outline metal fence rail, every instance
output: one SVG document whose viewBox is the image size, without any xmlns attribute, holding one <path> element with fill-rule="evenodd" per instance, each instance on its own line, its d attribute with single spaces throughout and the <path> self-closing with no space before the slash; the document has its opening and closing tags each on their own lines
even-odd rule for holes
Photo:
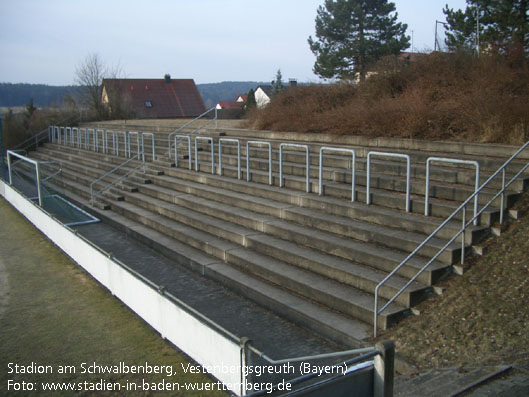
<svg viewBox="0 0 529 397">
<path fill-rule="evenodd" d="M 475 192 L 479 189 L 480 168 L 480 164 L 476 161 L 464 160 L 448 158 L 430 157 L 427 159 L 426 174 L 425 201 L 424 215 L 429 217 L 429 204 L 430 168 L 432 162 L 437 162 L 457 164 L 465 164 L 474 166 L 476 170 L 475 179 Z M 475 195 L 474 202 L 474 214 L 478 213 L 479 193 Z M 477 217 L 474 223 L 477 227 L 478 221 Z"/>
<path fill-rule="evenodd" d="M 410 194 L 411 182 L 411 160 L 409 155 L 393 153 L 381 152 L 372 151 L 368 153 L 367 159 L 366 192 L 366 204 L 370 205 L 371 201 L 370 192 L 370 187 L 371 163 L 370 161 L 373 156 L 385 157 L 402 158 L 406 160 L 407 165 L 406 188 L 406 212 L 410 212 L 411 208 Z"/>
<path fill-rule="evenodd" d="M 472 194 L 447 218 L 410 254 L 390 273 L 376 286 L 375 291 L 374 316 L 374 337 L 377 337 L 378 323 L 378 316 L 402 294 L 459 236 L 465 233 L 466 229 L 473 224 L 476 219 L 498 198 L 502 197 L 502 207 L 500 212 L 503 213 L 503 199 L 506 189 L 529 168 L 529 162 L 518 171 L 511 179 L 508 183 L 505 183 L 505 175 L 506 167 L 509 166 L 514 159 L 529 146 L 529 141 L 522 146 L 493 174 Z M 416 274 L 416 275 L 409 280 L 382 308 L 378 309 L 378 296 L 380 288 L 392 277 L 428 243 L 432 239 L 450 222 L 461 212 L 463 213 L 462 227 Z M 489 202 L 482 207 L 474 216 L 470 221 L 466 222 L 466 207 L 498 174 L 502 173 L 502 187 Z M 462 265 L 464 262 L 464 248 L 462 251 Z M 503 223 L 503 216 L 499 219 Z"/>
<path fill-rule="evenodd" d="M 192 156 L 191 139 L 189 135 L 174 135 L 175 151 L 175 167 L 178 167 L 178 142 L 176 142 L 180 139 L 186 139 L 188 144 L 188 154 L 189 170 L 192 170 Z"/>
<path fill-rule="evenodd" d="M 352 166 L 351 164 L 352 172 L 352 184 L 351 201 L 354 202 L 356 198 L 355 190 L 356 182 L 356 152 L 352 149 L 339 148 L 329 147 L 320 147 L 319 162 L 319 195 L 323 195 L 323 159 L 324 159 L 323 155 L 324 151 L 336 152 L 349 153 L 352 155 Z"/>
<path fill-rule="evenodd" d="M 209 137 L 205 137 L 197 136 L 199 137 L 195 137 L 195 170 L 199 172 L 198 150 L 198 141 L 205 141 L 209 143 L 211 148 L 210 150 L 211 156 L 211 173 L 214 174 L 215 172 L 215 165 L 214 142 L 213 138 Z"/>
<path fill-rule="evenodd" d="M 306 192 L 309 193 L 310 191 L 310 150 L 308 145 L 304 145 L 287 143 L 281 143 L 279 150 L 279 186 L 283 188 L 283 157 L 282 155 L 284 147 L 287 147 L 304 149 L 306 153 Z"/>
<path fill-rule="evenodd" d="M 246 167 L 247 181 L 251 181 L 250 160 L 250 146 L 255 145 L 263 145 L 268 147 L 268 152 L 269 172 L 269 185 L 273 185 L 273 179 L 272 174 L 273 170 L 272 157 L 272 146 L 270 142 L 262 141 L 247 141 L 246 148 Z"/>
<path fill-rule="evenodd" d="M 241 167 L 241 147 L 239 139 L 221 138 L 219 140 L 219 175 L 223 176 L 222 157 L 222 144 L 223 142 L 230 143 L 235 143 L 237 146 L 237 175 L 239 180 L 240 180 L 242 176 Z"/>
</svg>

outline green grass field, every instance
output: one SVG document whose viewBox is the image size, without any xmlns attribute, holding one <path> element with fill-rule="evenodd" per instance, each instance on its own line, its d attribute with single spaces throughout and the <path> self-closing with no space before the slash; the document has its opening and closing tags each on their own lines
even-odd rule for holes
<svg viewBox="0 0 529 397">
<path fill-rule="evenodd" d="M 186 374 L 181 365 L 186 366 L 190 359 L 166 342 L 150 327 L 75 264 L 30 224 L 4 200 L 0 199 L 0 395 L 8 395 L 19 390 L 18 395 L 26 395 L 29 388 L 40 390 L 40 394 L 82 395 L 116 395 L 115 391 L 100 392 L 102 388 L 121 388 L 117 395 L 153 395 L 152 384 L 166 383 L 192 384 L 199 388 L 210 387 L 216 391 L 169 391 L 166 395 L 228 395 L 218 389 L 217 381 L 203 374 Z M 70 382 L 76 391 L 50 393 L 42 390 L 44 382 Z M 95 368 L 94 363 L 99 366 L 123 364 L 117 373 L 87 373 Z M 146 369 L 159 366 L 160 374 L 131 374 L 132 366 L 141 366 Z M 149 391 L 142 390 L 145 382 L 150 384 Z M 172 376 L 167 376 L 168 365 Z"/>
</svg>

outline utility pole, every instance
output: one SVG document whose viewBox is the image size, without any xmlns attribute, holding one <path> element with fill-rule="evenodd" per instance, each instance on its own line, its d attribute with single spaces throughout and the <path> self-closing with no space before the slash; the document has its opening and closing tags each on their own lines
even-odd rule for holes
<svg viewBox="0 0 529 397">
<path fill-rule="evenodd" d="M 0 118 L 0 179 L 4 179 L 6 178 L 5 167 L 5 157 L 4 155 L 5 153 L 3 141 L 3 127 L 2 125 L 3 121 L 1 117 Z"/>
<path fill-rule="evenodd" d="M 476 9 L 476 47 L 477 55 L 479 58 L 480 52 L 480 37 L 479 18 L 479 4 Z"/>
</svg>

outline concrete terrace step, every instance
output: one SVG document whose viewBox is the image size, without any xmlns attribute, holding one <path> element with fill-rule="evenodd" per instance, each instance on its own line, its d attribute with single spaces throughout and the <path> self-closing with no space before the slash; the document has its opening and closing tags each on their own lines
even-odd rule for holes
<svg viewBox="0 0 529 397">
<path fill-rule="evenodd" d="M 235 222 L 258 231 L 266 231 L 266 224 L 270 223 L 278 218 L 345 237 L 349 237 L 361 241 L 374 243 L 395 249 L 412 251 L 425 239 L 427 235 L 408 232 L 379 225 L 373 225 L 367 222 L 348 220 L 340 217 L 319 212 L 315 210 L 285 205 L 278 205 L 270 200 L 259 198 L 260 203 L 264 208 L 252 206 L 254 200 L 242 197 L 238 201 L 247 200 L 247 208 L 241 208 L 238 204 L 234 207 L 234 197 L 223 189 L 215 189 L 211 198 L 196 197 L 196 191 L 201 187 L 197 187 L 193 194 L 181 193 L 187 189 L 175 189 L 175 184 L 181 183 L 165 176 L 162 181 L 158 178 L 152 178 L 153 184 L 145 186 L 135 186 L 139 191 L 150 196 L 213 216 L 228 221 Z M 460 245 L 452 244 L 439 259 L 444 263 L 451 265 L 460 253 Z M 429 244 L 424 247 L 424 253 L 433 257 L 446 243 L 434 238 Z M 227 199 L 222 200 L 222 194 L 228 195 Z M 275 213 L 270 213 L 269 208 L 276 209 Z"/>
<path fill-rule="evenodd" d="M 325 196 L 318 196 L 318 151 L 322 142 L 311 142 L 310 194 L 305 192 L 304 152 L 287 150 L 284 154 L 284 188 L 279 188 L 277 153 L 280 141 L 274 141 L 273 186 L 269 186 L 267 152 L 260 147 L 252 147 L 251 182 L 237 179 L 235 144 L 223 145 L 224 176 L 218 175 L 218 145 L 215 149 L 215 163 L 212 168 L 209 147 L 203 140 L 198 146 L 199 172 L 188 170 L 186 145 L 179 146 L 179 165 L 175 168 L 168 154 L 166 136 L 156 133 L 156 160 L 152 161 L 150 138 L 145 141 L 147 162 L 145 175 L 135 174 L 110 189 L 100 197 L 100 203 L 111 207 L 106 216 L 124 223 L 130 232 L 166 254 L 179 257 L 192 268 L 309 327 L 338 340 L 357 341 L 369 335 L 369 324 L 373 324 L 374 288 L 382 279 L 408 256 L 473 190 L 473 171 L 453 166 L 432 168 L 431 201 L 431 216 L 424 218 L 424 165 L 419 162 L 433 153 L 412 153 L 412 213 L 404 212 L 404 165 L 381 157 L 372 162 L 371 193 L 372 205 L 365 205 L 366 156 L 370 148 L 357 148 L 357 200 L 351 203 L 351 159 L 344 155 L 326 154 L 324 164 Z M 120 154 L 96 152 L 63 145 L 48 144 L 35 156 L 39 158 L 59 160 L 63 167 L 62 185 L 86 201 L 90 198 L 89 186 L 93 181 L 127 160 Z M 426 297 L 436 282 L 452 271 L 460 256 L 460 239 L 453 244 L 378 319 L 382 329 L 411 313 L 411 307 Z M 450 223 L 433 239 L 413 258 L 380 289 L 381 304 L 394 295 L 461 227 L 460 218 Z M 485 227 L 472 227 L 465 233 L 466 251 L 490 230 Z M 485 223 L 493 222 L 500 212 L 491 208 L 482 218 Z M 488 166 L 500 161 L 499 157 L 486 157 L 482 179 L 486 176 Z M 122 175 L 140 162 L 135 161 L 120 170 Z M 242 158 L 242 178 L 246 179 L 244 152 Z M 137 142 L 131 142 L 131 152 L 137 151 Z M 485 201 L 490 192 L 484 191 L 480 198 Z M 517 192 L 515 187 L 513 198 L 506 201 L 511 206 Z M 107 178 L 116 181 L 116 175 Z M 520 190 L 526 187 L 522 180 Z"/>
<path fill-rule="evenodd" d="M 142 224 L 132 220 L 112 211 L 100 211 L 92 208 L 98 217 L 124 231 L 128 235 L 161 253 L 172 260 L 176 260 L 183 265 L 207 277 L 223 284 L 265 307 L 292 320 L 298 324 L 330 339 L 351 347 L 358 347 L 363 345 L 361 341 L 371 334 L 371 327 L 362 322 L 329 310 L 322 306 L 304 299 L 283 289 L 253 277 L 221 262 L 216 258 L 170 237 Z M 79 204 L 86 203 L 84 199 L 74 193 L 69 192 L 70 198 Z"/>
<path fill-rule="evenodd" d="M 374 204 L 383 205 L 398 209 L 405 206 L 404 197 L 403 193 L 399 198 L 398 194 L 384 194 L 385 190 L 374 188 L 372 191 L 372 199 Z M 443 217 L 449 216 L 458 205 L 449 201 L 432 198 L 430 202 L 432 215 Z M 338 197 L 345 198 L 350 197 L 350 189 L 347 184 L 339 183 L 327 183 L 325 187 L 327 193 Z M 499 215 L 498 210 L 488 209 L 481 215 L 482 221 L 486 224 L 491 224 L 499 219 Z M 300 178 L 285 176 L 285 185 L 299 189 L 304 189 L 305 181 Z M 424 210 L 424 200 L 413 197 L 412 202 L 412 209 L 416 212 L 422 213 Z M 268 183 L 268 174 L 257 171 L 253 171 L 252 177 L 263 183 Z M 357 199 L 361 201 L 365 201 L 365 189 L 357 185 Z M 121 164 L 123 158 L 108 156 L 105 155 L 105 160 L 111 161 L 115 164 Z M 80 154 L 97 159 L 101 154 L 90 152 Z M 212 168 L 209 161 L 200 168 L 206 172 Z M 237 176 L 234 169 L 230 169 L 228 173 L 233 177 Z M 64 150 L 74 152 L 78 149 L 68 147 Z M 316 191 L 317 183 L 313 181 L 312 186 L 314 191 Z M 485 194 L 481 194 L 480 198 L 485 199 Z M 444 190 L 437 187 L 438 192 Z M 432 192 L 436 189 L 431 188 Z M 163 172 L 157 171 L 153 170 L 153 172 Z M 72 158 L 73 154 L 68 157 Z"/>
<path fill-rule="evenodd" d="M 265 184 L 251 183 L 235 179 L 231 180 L 214 175 L 198 173 L 184 169 L 164 168 L 164 176 L 153 179 L 155 184 L 166 188 L 201 196 L 210 200 L 231 203 L 243 208 L 279 217 L 283 217 L 282 213 L 290 207 L 303 207 L 315 209 L 321 212 L 380 225 L 387 225 L 388 221 L 402 229 L 423 234 L 429 234 L 435 230 L 442 220 L 437 218 L 418 215 L 381 207 L 374 205 L 368 206 L 361 202 L 353 202 L 326 196 L 321 196 L 288 189 L 279 189 Z M 461 227 L 459 222 L 448 223 L 446 228 L 440 232 L 439 238 L 451 238 Z M 466 232 L 466 242 L 476 241 L 483 230 L 483 227 L 474 227 Z"/>
<path fill-rule="evenodd" d="M 277 224 L 269 224 L 268 229 L 273 231 L 270 233 L 280 234 L 284 238 L 292 238 L 292 231 L 279 226 L 279 228 Z M 336 250 L 340 252 L 347 250 L 347 247 L 341 247 L 337 248 L 335 244 L 330 244 L 325 242 L 331 240 L 328 238 L 324 238 L 319 242 L 320 248 L 325 246 L 327 250 Z M 450 265 L 453 261 L 455 257 L 454 252 L 458 249 L 454 247 L 454 249 L 446 252 L 445 257 L 450 259 L 443 259 L 449 263 Z M 423 277 L 423 281 L 429 284 L 435 281 L 436 277 L 432 277 L 427 271 Z M 368 264 L 372 266 L 375 259 L 373 259 L 372 255 L 367 255 L 364 253 L 364 257 L 368 259 Z M 115 194 L 111 195 L 108 193 L 109 197 L 115 200 L 122 199 L 119 195 Z M 298 240 L 293 241 L 303 241 L 307 239 L 304 237 L 300 237 L 299 233 L 297 233 Z M 407 274 L 413 274 L 416 270 L 411 269 Z M 228 235 L 232 236 L 237 236 L 237 232 L 232 233 Z M 243 237 L 232 237 L 235 238 L 244 239 L 244 233 L 242 235 Z M 396 257 L 399 262 L 404 258 Z M 435 266 L 432 266 L 432 271 L 436 271 L 439 269 L 434 269 Z M 145 179 L 141 179 L 141 183 L 145 183 Z M 388 257 L 393 257 L 390 255 L 388 256 L 384 256 L 385 260 Z M 76 175 L 71 178 L 80 178 Z M 346 259 L 355 259 L 350 257 L 346 257 Z M 228 233 L 229 231 L 224 230 L 224 233 Z M 266 219 L 267 222 L 270 222 L 270 219 Z M 390 266 L 388 263 L 386 269 Z M 388 261 L 383 261 L 384 264 Z M 262 219 L 260 223 L 263 223 Z M 263 227 L 261 225 L 261 230 Z M 403 268 L 403 273 L 405 270 Z"/>
<path fill-rule="evenodd" d="M 366 157 L 369 151 L 400 153 L 410 154 L 414 162 L 425 162 L 428 157 L 447 157 L 465 159 L 471 159 L 480 158 L 482 163 L 482 169 L 489 169 L 495 172 L 519 147 L 513 146 L 468 143 L 456 142 L 442 142 L 386 138 L 373 138 L 358 136 L 343 136 L 339 137 L 320 134 L 307 134 L 283 132 L 260 131 L 223 128 L 218 130 L 224 132 L 226 137 L 244 140 L 268 140 L 277 144 L 285 142 L 304 144 L 308 144 L 314 152 L 323 146 L 355 148 L 358 157 Z M 529 159 L 529 153 L 524 153 L 520 159 L 519 163 Z M 209 128 L 207 132 L 213 131 Z"/>
<path fill-rule="evenodd" d="M 240 251 L 235 252 L 233 246 L 227 245 L 221 242 L 213 243 L 211 239 L 207 239 L 202 238 L 202 240 L 206 241 L 208 245 L 210 251 L 209 253 L 219 257 L 227 256 L 225 252 L 229 252 L 230 257 L 234 261 L 238 261 L 240 264 Z M 403 295 L 403 299 L 400 299 L 407 304 L 413 300 L 421 299 L 417 297 L 421 294 L 421 287 L 412 287 L 408 292 Z M 387 292 L 384 288 L 381 292 L 382 296 L 389 293 L 393 294 L 396 292 L 396 288 L 400 288 L 404 285 L 404 281 L 400 282 L 397 280 L 393 280 L 391 284 L 387 288 L 386 286 Z M 83 196 L 88 198 L 89 194 L 88 189 L 84 187 L 80 184 L 74 182 L 73 184 L 70 183 L 77 193 Z M 373 279 L 375 280 L 371 280 L 371 286 L 373 289 L 375 284 L 383 278 L 383 275 L 379 275 Z M 369 321 L 371 315 L 368 310 L 364 308 L 363 315 L 364 320 Z M 125 203 L 122 204 L 112 203 L 113 210 L 117 210 L 122 207 Z M 191 232 L 189 230 L 184 234 L 187 236 L 186 239 L 198 232 L 195 230 Z M 272 259 L 268 257 L 264 259 L 261 257 L 261 262 L 265 263 L 269 263 Z M 338 290 L 341 288 L 336 286 L 343 285 L 336 283 L 332 290 Z M 237 230 L 230 230 L 227 232 L 235 233 L 236 231 L 240 232 L 242 229 Z M 343 302 L 339 304 L 343 307 L 347 307 L 347 303 Z M 223 236 L 226 236 L 226 227 L 222 232 L 221 232 Z M 358 277 L 353 274 L 349 273 L 349 278 Z M 381 320 L 384 325 L 388 320 L 384 318 Z M 195 227 L 197 218 L 195 217 L 193 224 Z M 368 275 L 370 271 L 368 269 L 364 269 L 364 273 L 368 272 Z M 305 291 L 308 289 L 306 288 L 300 288 L 300 291 Z M 284 263 L 282 273 L 286 272 Z M 256 254 L 252 252 L 252 258 L 255 258 Z M 196 238 L 194 243 L 198 243 L 195 241 L 200 240 L 200 238 Z M 331 303 L 333 298 L 327 297 L 327 300 L 331 298 Z M 363 282 L 356 282 L 359 283 L 363 286 Z M 136 210 L 135 213 L 142 212 L 137 210 Z M 276 264 L 283 262 L 276 261 Z M 371 270 L 371 277 L 374 273 Z M 306 256 L 309 257 L 310 256 L 307 252 Z M 310 284 L 314 284 L 314 279 Z M 247 259 L 244 263 L 248 264 Z M 202 226 L 208 226 L 206 223 Z M 366 294 L 360 296 L 366 297 Z M 373 302 L 371 300 L 370 304 L 371 306 Z M 240 238 L 244 239 L 245 235 Z M 309 297 L 313 297 L 312 293 Z M 360 298 L 356 297 L 355 299 L 357 300 Z M 391 311 L 387 314 L 391 315 Z M 70 174 L 73 175 L 79 176 L 76 174 Z M 190 241 L 186 240 L 187 244 Z M 305 272 L 309 275 L 311 273 Z M 126 197 L 129 199 L 131 197 Z M 328 260 L 330 258 L 325 258 Z M 342 289 L 345 287 L 341 287 Z"/>
<path fill-rule="evenodd" d="M 330 305 L 335 310 L 344 309 L 346 314 L 351 315 L 366 322 L 372 322 L 372 312 L 374 303 L 373 296 L 360 291 L 354 288 L 340 284 L 342 297 L 331 296 L 329 291 L 337 290 L 338 283 L 320 278 L 318 288 L 313 285 L 315 281 L 314 276 L 310 273 L 287 265 L 283 262 L 252 252 L 231 242 L 222 239 L 214 235 L 197 229 L 139 207 L 128 201 L 112 203 L 112 209 L 123 216 L 127 217 L 194 248 L 198 249 L 231 265 L 238 263 L 241 264 L 242 258 L 251 260 L 253 266 L 259 266 L 259 277 L 273 283 L 281 282 L 281 286 L 312 300 L 324 305 Z M 392 308 L 380 316 L 382 328 L 406 313 L 405 309 L 394 304 Z M 346 290 L 348 300 L 344 296 Z"/>
<path fill-rule="evenodd" d="M 219 232 L 217 227 L 210 228 L 206 227 L 204 231 L 217 234 L 237 243 L 253 249 L 258 252 L 265 254 L 331 279 L 359 288 L 367 292 L 373 292 L 377 284 L 385 277 L 385 273 L 377 271 L 370 267 L 366 267 L 358 262 L 352 262 L 338 258 L 333 255 L 318 252 L 295 244 L 286 240 L 281 240 L 271 235 L 257 234 L 241 229 L 243 234 L 234 237 L 225 230 Z M 172 205 L 161 203 L 155 199 L 151 199 L 137 195 L 126 195 L 127 201 L 134 203 L 145 208 L 157 207 L 166 209 L 157 211 L 171 218 L 195 227 L 203 223 L 197 219 L 197 215 L 192 212 L 186 212 L 179 208 L 170 213 Z M 418 285 L 412 285 L 398 302 L 408 307 L 419 301 L 426 288 Z M 386 290 L 382 291 L 382 295 L 388 298 L 393 296 L 399 289 L 403 287 L 406 281 L 397 277 L 389 282 Z M 173 196 L 176 205 L 181 205 L 184 201 L 201 200 L 198 198 L 186 194 Z M 240 224 L 245 223 L 238 221 L 246 215 L 242 214 L 239 209 L 234 212 L 228 212 L 229 216 L 224 220 L 235 221 Z M 272 222 L 272 217 L 265 216 L 258 220 L 260 224 L 255 230 L 267 233 L 265 222 Z M 138 187 L 140 191 L 144 191 L 142 187 Z M 151 187 L 145 187 L 148 191 Z"/>
<path fill-rule="evenodd" d="M 264 223 L 263 232 L 259 233 L 255 230 L 238 227 L 231 222 L 225 221 L 182 208 L 177 205 L 170 204 L 154 198 L 150 199 L 136 195 L 125 195 L 127 201 L 152 211 L 155 210 L 165 216 L 206 232 L 215 234 L 235 243 L 274 257 L 330 278 L 356 286 L 369 292 L 373 291 L 376 284 L 384 278 L 374 270 L 361 265 L 365 262 L 358 260 L 349 263 L 330 253 L 331 249 L 326 247 L 319 253 L 315 251 L 309 251 L 308 247 L 294 244 L 295 240 L 278 239 L 275 230 L 269 231 Z M 393 296 L 404 284 L 397 281 L 396 288 L 390 287 L 385 296 Z M 435 276 L 436 266 L 432 266 L 434 275 L 428 271 L 426 276 L 420 279 L 427 283 Z M 367 251 L 377 251 L 383 253 L 387 250 L 377 247 L 370 248 L 366 247 Z M 408 306 L 412 299 L 406 296 L 401 302 Z M 412 294 L 422 289 L 418 286 L 409 290 Z M 369 279 L 360 282 L 362 274 Z M 233 213 L 230 220 L 237 218 Z M 355 269 L 359 269 L 359 274 L 355 274 Z M 285 229 L 290 226 L 285 222 Z"/>
<path fill-rule="evenodd" d="M 430 181 L 470 186 L 474 189 L 475 183 L 475 168 L 471 166 L 465 166 L 448 163 L 433 163 L 430 169 Z M 332 169 L 333 180 L 347 181 L 350 183 L 351 178 L 349 170 L 353 168 L 351 156 L 346 156 L 340 153 L 324 152 L 324 169 Z M 371 159 L 371 173 L 405 177 L 407 172 L 405 161 L 398 159 L 392 161 L 387 158 L 377 156 Z M 251 155 L 252 167 L 268 167 L 268 149 L 251 146 Z M 283 154 L 283 161 L 287 164 L 297 164 L 304 173 L 306 159 L 305 154 L 301 152 L 288 151 Z M 411 177 L 424 182 L 426 175 L 426 163 L 411 163 Z M 236 148 L 229 146 L 223 147 L 223 163 L 236 164 Z M 526 189 L 529 184 L 529 177 L 525 177 L 514 183 L 508 190 L 520 192 Z M 357 157 L 355 167 L 358 172 L 365 174 L 367 167 L 366 157 Z M 319 166 L 319 151 L 312 151 L 310 155 L 310 165 L 316 170 Z M 484 183 L 499 166 L 489 171 L 480 171 L 480 184 Z M 513 176 L 522 165 L 517 163 L 518 167 L 508 167 L 506 176 Z M 491 182 L 490 187 L 497 189 L 501 188 L 501 180 L 499 176 Z M 272 152 L 273 163 L 278 163 L 279 154 L 277 149 Z M 246 148 L 243 144 L 241 151 L 242 160 L 246 165 Z M 481 161 L 480 156 L 471 159 Z M 319 150 L 319 146 L 314 147 Z M 438 157 L 447 157 L 442 155 Z M 311 171 L 313 173 L 318 171 Z"/>
<path fill-rule="evenodd" d="M 401 210 L 405 209 L 406 205 L 405 194 L 401 192 L 396 192 L 384 189 L 372 188 L 370 192 L 372 204 L 378 206 Z M 436 217 L 445 218 L 451 215 L 459 206 L 463 202 L 459 202 L 430 198 L 430 214 Z M 333 182 L 325 184 L 325 196 L 330 197 L 334 197 L 351 200 L 351 185 Z M 288 189 L 305 192 L 306 188 L 306 178 L 297 176 L 284 175 L 284 186 Z M 481 222 L 486 225 L 490 225 L 499 219 L 499 210 L 488 208 L 481 214 Z M 264 185 L 268 185 L 269 181 L 269 173 L 258 170 L 251 170 L 251 181 Z M 411 211 L 420 214 L 424 214 L 424 198 L 413 195 L 410 200 Z M 366 191 L 365 187 L 356 185 L 356 201 L 362 202 L 366 202 Z M 237 169 L 230 166 L 224 167 L 224 175 L 236 179 L 237 177 Z M 211 175 L 211 163 L 201 163 L 200 169 L 200 173 L 204 175 L 208 174 Z M 317 194 L 318 181 L 313 179 L 310 182 L 310 190 L 313 194 Z M 273 174 L 272 182 L 275 187 L 279 186 L 279 179 L 277 174 Z M 462 220 L 462 213 L 457 213 L 454 219 L 458 220 Z M 168 175 L 175 175 L 175 171 L 167 170 L 163 171 Z M 246 180 L 246 173 L 244 170 L 242 179 Z"/>
<path fill-rule="evenodd" d="M 474 181 L 469 185 L 465 184 L 447 183 L 447 181 L 430 180 L 430 197 L 448 200 L 454 200 L 462 202 L 475 192 Z M 404 172 L 397 175 L 388 171 L 389 169 L 372 170 L 370 181 L 370 187 L 398 192 L 406 192 L 406 177 Z M 350 191 L 352 179 L 352 173 L 348 170 L 336 171 L 333 167 L 325 166 L 323 170 L 323 180 L 337 182 L 346 185 Z M 300 157 L 298 163 L 287 158 L 283 163 L 283 171 L 284 175 L 302 176 L 306 175 L 305 159 Z M 410 194 L 425 196 L 425 184 L 424 173 L 418 177 L 414 176 L 410 186 Z M 267 171 L 269 167 L 268 159 L 251 159 L 251 170 Z M 486 187 L 479 195 L 479 201 L 482 206 L 494 197 L 496 191 Z M 357 167 L 355 183 L 358 187 L 367 185 L 367 173 Z M 237 163 L 236 156 L 223 156 L 223 167 L 228 165 L 235 167 Z M 319 175 L 318 160 L 315 156 L 314 165 L 310 169 L 310 175 L 312 179 L 317 179 Z M 205 164 L 211 157 L 203 151 L 198 158 Z M 516 197 L 515 192 L 509 192 L 505 195 L 507 200 L 511 200 Z M 273 162 L 273 173 L 279 173 L 279 162 Z M 244 157 L 241 162 L 244 171 L 246 166 L 246 161 Z M 313 185 L 313 191 L 318 193 L 316 181 Z M 499 206 L 499 200 L 496 200 L 491 206 Z M 497 178 L 497 185 L 501 186 L 501 179 Z M 467 170 L 465 175 L 472 174 Z M 511 201 L 506 205 L 512 205 Z"/>
</svg>

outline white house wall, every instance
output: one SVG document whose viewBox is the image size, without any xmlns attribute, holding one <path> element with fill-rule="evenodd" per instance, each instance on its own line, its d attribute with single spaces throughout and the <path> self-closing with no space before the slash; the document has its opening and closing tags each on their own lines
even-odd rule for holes
<svg viewBox="0 0 529 397">
<path fill-rule="evenodd" d="M 258 108 L 261 108 L 267 105 L 270 101 L 270 99 L 266 93 L 260 88 L 258 88 L 255 92 L 255 96 L 256 104 Z"/>
</svg>

